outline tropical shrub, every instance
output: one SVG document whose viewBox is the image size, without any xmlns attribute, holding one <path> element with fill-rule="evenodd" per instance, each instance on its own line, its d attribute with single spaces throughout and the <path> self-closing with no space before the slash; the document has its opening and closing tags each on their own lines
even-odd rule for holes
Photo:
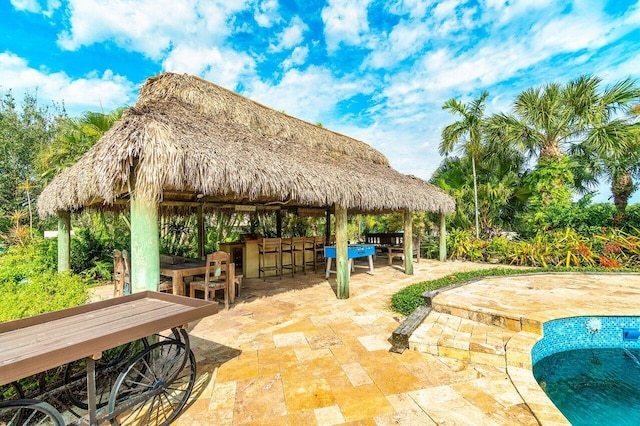
<svg viewBox="0 0 640 426">
<path fill-rule="evenodd" d="M 489 261 L 493 263 L 506 263 L 519 266 L 548 267 L 560 266 L 567 267 L 588 267 L 601 266 L 607 268 L 635 268 L 640 266 L 640 243 L 639 232 L 628 233 L 620 230 L 601 228 L 599 234 L 588 236 L 582 235 L 570 228 L 556 231 L 542 231 L 527 239 L 517 239 L 513 240 L 500 236 L 485 240 L 475 238 L 471 231 L 453 230 L 446 236 L 449 260 Z"/>
<path fill-rule="evenodd" d="M 78 275 L 68 273 L 62 274 L 47 272 L 40 274 L 33 274 L 18 282 L 10 282 L 0 283 L 0 322 L 16 319 L 62 309 L 79 305 L 87 301 L 88 295 L 86 282 Z"/>
<path fill-rule="evenodd" d="M 51 255 L 55 242 L 36 239 L 32 242 L 24 246 L 11 246 L 0 255 L 0 321 L 11 320 L 78 305 L 86 302 L 88 295 L 86 280 L 80 276 L 71 273 L 59 274 L 55 271 L 55 264 Z"/>
<path fill-rule="evenodd" d="M 484 251 L 487 245 L 486 241 L 474 237 L 472 231 L 468 230 L 463 230 L 453 229 L 451 232 L 447 234 L 447 251 L 448 249 L 450 259 L 462 260 L 479 261 L 484 260 Z"/>
</svg>

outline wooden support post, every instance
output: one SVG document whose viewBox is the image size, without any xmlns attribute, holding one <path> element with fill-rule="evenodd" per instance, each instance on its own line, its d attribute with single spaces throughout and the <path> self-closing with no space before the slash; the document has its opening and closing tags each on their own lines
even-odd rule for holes
<svg viewBox="0 0 640 426">
<path fill-rule="evenodd" d="M 325 245 L 329 245 L 329 240 L 331 229 L 331 215 L 330 210 L 328 207 L 326 210 L 325 232 Z"/>
<path fill-rule="evenodd" d="M 58 217 L 58 234 L 57 238 L 58 246 L 58 272 L 70 271 L 70 212 L 59 212 Z"/>
<path fill-rule="evenodd" d="M 204 259 L 205 257 L 205 232 L 203 212 L 203 207 L 201 203 L 197 208 L 197 222 L 198 244 L 198 254 L 199 258 Z"/>
<path fill-rule="evenodd" d="M 282 236 L 282 219 L 281 210 L 276 210 L 275 215 L 276 213 L 276 234 L 277 238 L 281 238 Z"/>
<path fill-rule="evenodd" d="M 439 213 L 439 234 L 440 232 L 439 241 L 439 260 L 443 262 L 447 260 L 446 234 L 446 228 L 445 213 Z"/>
<path fill-rule="evenodd" d="M 158 207 L 157 202 L 150 200 L 142 199 L 132 196 L 130 204 L 131 240 L 131 279 L 132 293 L 141 292 L 147 290 L 158 291 L 159 283 L 159 263 L 160 263 L 159 252 Z"/>
<path fill-rule="evenodd" d="M 404 247 L 404 264 L 405 274 L 409 275 L 413 275 L 413 247 L 412 224 L 412 212 L 406 208 L 404 211 L 404 233 L 403 237 Z"/>
<path fill-rule="evenodd" d="M 334 213 L 335 221 L 336 256 L 337 295 L 338 299 L 349 299 L 349 270 L 348 251 L 347 228 L 347 209 L 340 205 L 336 204 Z"/>
</svg>

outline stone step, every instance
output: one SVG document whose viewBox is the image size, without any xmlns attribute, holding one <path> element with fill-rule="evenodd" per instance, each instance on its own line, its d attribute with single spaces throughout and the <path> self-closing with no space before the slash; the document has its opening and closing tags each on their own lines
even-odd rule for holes
<svg viewBox="0 0 640 426">
<path fill-rule="evenodd" d="M 414 350 L 439 356 L 447 357 L 501 368 L 505 368 L 505 345 L 516 332 L 500 326 L 491 325 L 432 310 L 419 327 L 414 331 L 409 340 L 409 348 Z"/>
</svg>

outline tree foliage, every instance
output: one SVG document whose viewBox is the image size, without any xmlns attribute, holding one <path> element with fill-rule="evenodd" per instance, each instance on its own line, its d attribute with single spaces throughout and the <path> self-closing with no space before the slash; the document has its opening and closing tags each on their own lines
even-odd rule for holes
<svg viewBox="0 0 640 426">
<path fill-rule="evenodd" d="M 11 91 L 4 94 L 0 101 L 0 205 L 3 211 L 0 220 L 0 232 L 5 233 L 13 225 L 7 217 L 7 213 L 27 209 L 32 216 L 31 202 L 38 194 L 40 189 L 35 178 L 34 165 L 38 150 L 47 144 L 57 133 L 59 121 L 66 116 L 63 109 L 56 105 L 44 106 L 38 104 L 37 94 L 26 93 L 21 104 L 17 103 Z"/>
</svg>

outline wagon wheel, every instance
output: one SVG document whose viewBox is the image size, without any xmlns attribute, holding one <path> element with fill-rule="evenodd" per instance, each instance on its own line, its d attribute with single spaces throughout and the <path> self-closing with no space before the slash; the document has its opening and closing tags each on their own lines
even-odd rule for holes
<svg viewBox="0 0 640 426">
<path fill-rule="evenodd" d="M 168 340 L 176 341 L 184 343 L 188 341 L 188 335 L 186 330 L 179 328 L 173 327 L 168 334 L 167 332 L 161 333 L 157 333 L 152 336 L 148 338 L 150 344 Z"/>
<path fill-rule="evenodd" d="M 12 426 L 65 426 L 65 423 L 59 411 L 48 403 L 32 399 L 14 399 L 0 402 L 0 421 L 3 425 Z"/>
<path fill-rule="evenodd" d="M 9 384 L 0 386 L 0 405 L 3 401 L 14 400 L 24 399 L 24 394 L 21 388 L 17 382 L 14 382 Z M 22 417 L 21 413 L 16 413 L 19 415 L 14 418 L 15 412 L 11 413 L 3 411 L 0 411 L 0 425 L 10 424 L 9 419 L 17 423 L 14 424 L 20 424 L 19 421 Z"/>
<path fill-rule="evenodd" d="M 184 343 L 170 339 L 154 344 L 138 355 L 118 378 L 114 386 L 109 402 L 109 416 L 113 425 L 168 425 L 179 413 L 187 402 L 194 385 L 196 374 L 196 362 L 192 351 L 187 350 Z"/>
<path fill-rule="evenodd" d="M 96 407 L 101 408 L 107 405 L 111 390 L 118 376 L 122 370 L 136 355 L 149 346 L 145 338 L 104 351 L 101 358 L 96 361 Z M 88 407 L 87 400 L 88 400 L 86 374 L 86 360 L 83 359 L 67 364 L 64 377 L 64 382 L 67 387 L 66 391 L 70 401 L 76 406 L 87 411 Z"/>
</svg>

